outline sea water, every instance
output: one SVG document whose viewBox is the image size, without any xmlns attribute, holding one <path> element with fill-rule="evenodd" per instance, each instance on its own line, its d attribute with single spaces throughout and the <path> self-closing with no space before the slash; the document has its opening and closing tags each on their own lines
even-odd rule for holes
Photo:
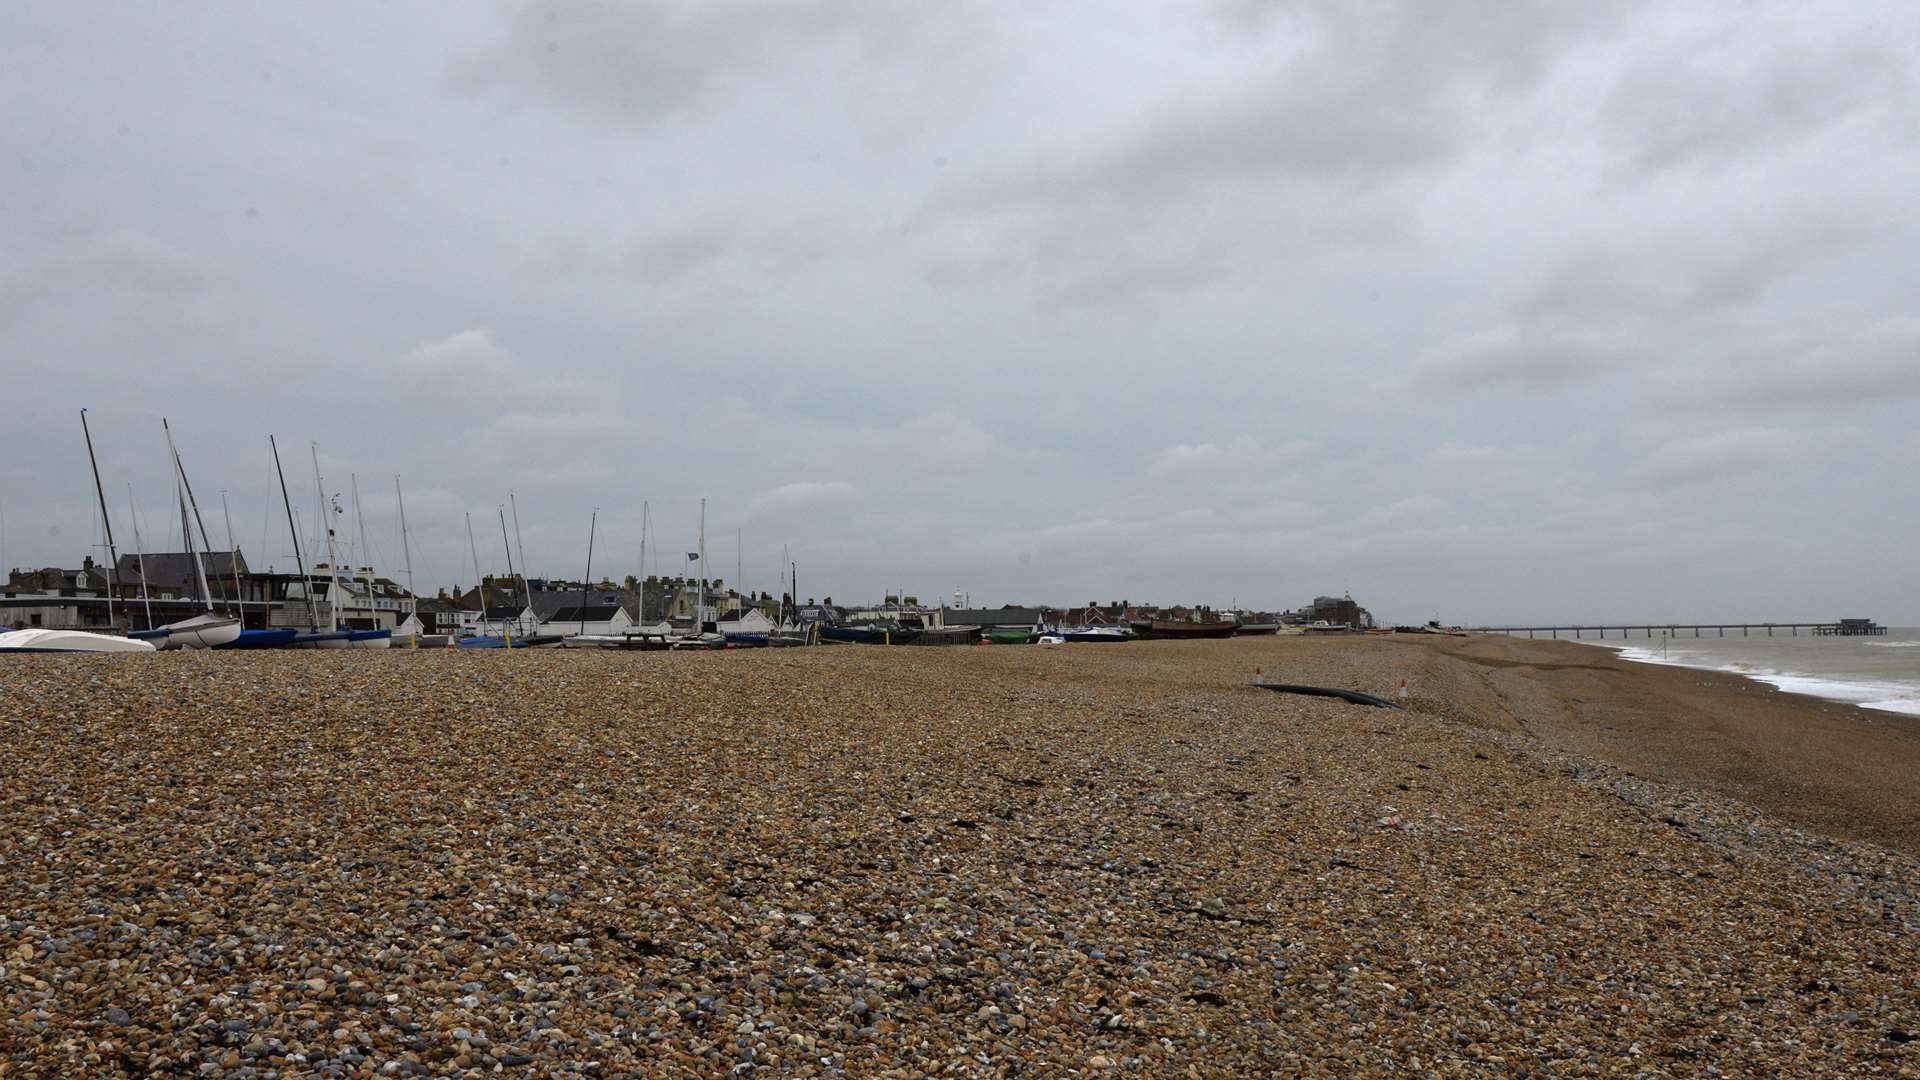
<svg viewBox="0 0 1920 1080">
<path fill-rule="evenodd" d="M 1885 636 L 1814 636 L 1803 630 L 1797 637 L 1777 628 L 1770 637 L 1762 630 L 1743 636 L 1735 629 L 1722 638 L 1717 630 L 1703 630 L 1697 639 L 1689 628 L 1667 636 L 1656 627 L 1650 640 L 1641 631 L 1625 639 L 1584 640 L 1616 650 L 1624 660 L 1701 668 L 1736 673 L 1794 693 L 1857 704 L 1866 708 L 1920 716 L 1920 628 L 1890 628 Z"/>
</svg>

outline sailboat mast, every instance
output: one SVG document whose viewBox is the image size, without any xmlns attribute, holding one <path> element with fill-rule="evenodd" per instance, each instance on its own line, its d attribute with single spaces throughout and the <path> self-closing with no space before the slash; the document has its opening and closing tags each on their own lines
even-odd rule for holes
<svg viewBox="0 0 1920 1080">
<path fill-rule="evenodd" d="M 204 558 L 210 562 L 212 550 L 209 536 L 202 519 L 179 453 L 172 441 L 167 421 L 163 416 L 163 428 L 167 428 L 169 445 L 180 480 L 186 495 L 187 505 L 191 507 L 192 521 L 199 527 Z M 200 582 L 209 612 L 214 610 L 204 568 L 196 560 L 196 568 L 199 572 Z M 224 581 L 221 592 L 225 592 Z"/>
<path fill-rule="evenodd" d="M 742 539 L 743 535 L 743 529 L 737 526 L 736 533 L 736 577 L 734 589 L 744 595 Z"/>
<path fill-rule="evenodd" d="M 184 542 L 193 567 L 202 602 L 207 612 L 212 613 L 214 608 L 204 566 L 193 542 L 193 523 L 188 511 L 188 498 L 184 491 L 185 477 L 177 450 L 174 445 L 167 421 L 163 417 L 163 429 L 166 433 L 169 455 L 175 467 L 176 496 L 179 503 Z"/>
<path fill-rule="evenodd" d="M 300 533 L 294 517 L 275 438 L 271 434 L 269 438 L 287 517 L 303 591 L 308 604 L 310 615 L 310 626 L 314 631 L 318 631 L 318 610 L 314 597 L 311 579 L 307 572 Z"/>
<path fill-rule="evenodd" d="M 403 549 L 408 592 L 410 600 L 410 616 L 417 616 L 417 598 L 411 557 L 410 540 L 407 527 L 403 496 L 401 492 L 400 477 L 395 475 L 396 493 L 402 532 Z"/>
<path fill-rule="evenodd" d="M 374 580 L 371 565 L 371 554 L 365 531 L 361 500 L 357 487 L 357 474 L 350 473 L 350 481 L 360 549 L 366 580 L 366 600 L 368 607 L 369 619 L 375 629 L 379 629 L 379 619 L 374 594 Z"/>
<path fill-rule="evenodd" d="M 89 459 L 96 488 L 109 558 L 106 574 L 107 582 L 108 622 L 110 629 L 114 622 L 114 576 L 117 565 L 117 556 L 108 511 L 86 415 L 87 410 L 83 407 L 80 412 Z"/>
<path fill-rule="evenodd" d="M 332 517 L 329 513 L 320 472 L 317 461 L 317 444 L 309 444 L 320 516 L 327 548 L 329 568 L 329 632 L 338 632 L 340 628 L 339 599 L 341 588 Z"/>
<path fill-rule="evenodd" d="M 519 617 L 532 608 L 530 592 L 522 566 L 517 574 L 521 584 L 522 606 L 520 612 L 516 613 L 516 621 L 523 634 L 527 633 L 524 624 L 519 624 Z M 513 560 L 513 552 L 509 542 L 504 508 L 500 508 L 500 520 L 502 532 L 503 549 L 506 553 L 510 582 L 516 575 Z"/>
<path fill-rule="evenodd" d="M 597 507 L 595 507 L 590 518 L 590 532 L 585 575 L 583 579 L 580 614 L 580 634 L 586 634 L 586 612 L 588 592 L 591 586 L 591 570 L 595 531 L 597 524 Z"/>
<path fill-rule="evenodd" d="M 230 554 L 230 568 L 234 582 L 238 612 L 243 628 L 245 624 L 244 592 L 238 569 L 237 550 L 234 540 L 229 507 L 227 497 L 227 491 L 223 489 L 220 493 L 228 547 Z"/>
<path fill-rule="evenodd" d="M 520 560 L 521 577 L 524 585 L 525 571 L 529 567 L 524 552 L 524 544 L 521 534 L 520 525 L 517 512 L 517 500 L 516 493 L 510 489 L 509 496 L 513 520 L 514 536 Z"/>
<path fill-rule="evenodd" d="M 476 576 L 477 588 L 482 604 L 482 612 L 481 625 L 483 633 L 490 624 L 485 613 L 489 607 L 485 584 L 485 578 L 481 573 L 477 557 L 477 548 L 475 544 L 470 511 L 466 515 L 466 523 L 469 536 L 470 549 Z"/>
<path fill-rule="evenodd" d="M 696 636 L 705 634 L 706 583 L 707 561 L 705 555 L 704 534 L 706 499 L 702 497 L 700 505 L 700 526 L 698 548 L 698 560 L 699 567 L 696 612 L 695 617 L 695 632 Z"/>
<path fill-rule="evenodd" d="M 146 576 L 144 569 L 144 546 L 139 527 L 137 509 L 134 499 L 132 487 L 130 481 L 127 486 L 130 515 L 136 541 L 137 563 L 141 588 L 141 599 L 146 617 L 147 628 L 152 629 L 152 617 Z"/>
<path fill-rule="evenodd" d="M 639 621 L 642 627 L 646 626 L 645 609 L 647 567 L 647 548 L 648 530 L 650 522 L 649 503 L 643 499 L 643 516 L 640 561 L 640 576 Z"/>
</svg>

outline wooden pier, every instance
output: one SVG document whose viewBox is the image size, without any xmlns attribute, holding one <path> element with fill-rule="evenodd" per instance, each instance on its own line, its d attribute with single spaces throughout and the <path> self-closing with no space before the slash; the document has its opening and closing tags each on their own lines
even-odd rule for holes
<svg viewBox="0 0 1920 1080">
<path fill-rule="evenodd" d="M 1588 632 L 1603 640 L 1613 631 L 1622 639 L 1640 635 L 1650 639 L 1658 632 L 1661 636 L 1676 637 L 1689 630 L 1697 638 L 1705 636 L 1704 631 L 1714 630 L 1720 638 L 1728 636 L 1728 631 L 1738 631 L 1740 636 L 1753 636 L 1759 632 L 1771 637 L 1778 633 L 1798 637 L 1803 631 L 1811 636 L 1882 636 L 1888 629 L 1868 619 L 1843 619 L 1838 621 L 1808 622 L 1717 624 L 1668 623 L 1581 624 L 1526 626 L 1483 626 L 1466 628 L 1472 632 L 1504 634 L 1510 636 L 1524 633 L 1531 639 L 1544 632 L 1556 639 L 1563 633 L 1580 640 Z"/>
</svg>

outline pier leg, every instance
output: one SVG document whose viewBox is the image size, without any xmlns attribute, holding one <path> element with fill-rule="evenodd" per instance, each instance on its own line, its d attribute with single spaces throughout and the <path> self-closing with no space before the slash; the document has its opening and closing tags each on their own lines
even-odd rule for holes
<svg viewBox="0 0 1920 1080">
<path fill-rule="evenodd" d="M 1791 628 L 1791 636 L 1797 636 L 1797 625 Z"/>
<path fill-rule="evenodd" d="M 1725 634 L 1725 627 L 1723 626 L 1719 628 L 1719 636 L 1724 638 Z"/>
<path fill-rule="evenodd" d="M 1700 627 L 1696 626 L 1695 628 L 1695 635 L 1698 639 L 1701 635 L 1700 631 Z"/>
<path fill-rule="evenodd" d="M 1770 625 L 1767 629 L 1767 636 L 1773 636 L 1773 629 Z"/>
</svg>

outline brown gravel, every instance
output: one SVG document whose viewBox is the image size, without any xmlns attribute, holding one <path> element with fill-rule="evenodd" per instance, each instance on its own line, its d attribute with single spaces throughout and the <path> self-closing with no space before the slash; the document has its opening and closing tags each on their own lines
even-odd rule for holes
<svg viewBox="0 0 1920 1080">
<path fill-rule="evenodd" d="M 340 652 L 9 658 L 0 671 L 0 1075 L 893 1075 L 1920 1075 L 1920 963 L 1905 855 L 1799 835 L 1725 796 L 1655 785 L 1531 737 L 1508 721 L 1521 714 L 1446 649 L 1359 637 L 1024 648 L 817 649 L 715 654 Z M 1249 688 L 1256 663 L 1277 677 L 1385 690 L 1412 672 L 1415 708 L 1403 714 Z"/>
</svg>

